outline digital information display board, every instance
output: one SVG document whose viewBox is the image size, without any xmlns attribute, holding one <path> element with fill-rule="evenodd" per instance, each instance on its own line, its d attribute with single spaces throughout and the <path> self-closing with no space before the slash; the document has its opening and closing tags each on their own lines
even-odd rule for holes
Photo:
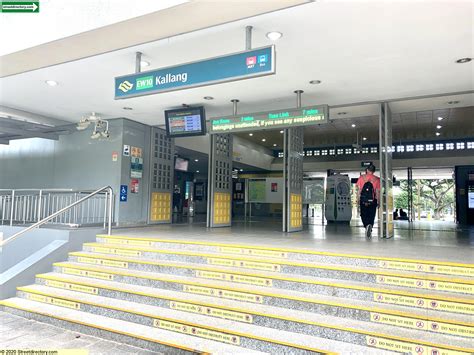
<svg viewBox="0 0 474 355">
<path fill-rule="evenodd" d="M 474 209 L 474 183 L 468 185 L 468 208 L 470 209 Z"/>
<path fill-rule="evenodd" d="M 254 113 L 216 118 L 210 119 L 210 133 L 232 133 L 246 131 L 252 131 L 262 129 L 281 129 L 301 126 L 305 126 L 319 124 L 323 124 L 328 122 L 328 105 L 320 105 L 316 106 L 310 106 L 296 109 L 294 108 L 282 110 Z"/>
<path fill-rule="evenodd" d="M 165 111 L 166 129 L 169 137 L 181 137 L 201 135 L 206 135 L 206 122 L 203 107 L 197 107 L 195 108 L 189 108 Z"/>
</svg>

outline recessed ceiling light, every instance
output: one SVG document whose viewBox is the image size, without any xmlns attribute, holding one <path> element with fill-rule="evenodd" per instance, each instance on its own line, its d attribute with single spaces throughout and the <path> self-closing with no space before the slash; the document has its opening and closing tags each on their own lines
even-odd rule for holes
<svg viewBox="0 0 474 355">
<path fill-rule="evenodd" d="M 278 145 L 276 143 L 272 145 L 275 147 Z"/>
<path fill-rule="evenodd" d="M 266 142 L 266 139 L 264 138 L 262 138 L 262 142 Z"/>
<path fill-rule="evenodd" d="M 440 132 L 436 132 L 436 136 L 440 136 L 442 134 Z"/>
<path fill-rule="evenodd" d="M 447 104 L 452 105 L 458 104 L 460 102 L 458 101 L 450 101 L 448 102 L 447 103 Z"/>
<path fill-rule="evenodd" d="M 311 84 L 320 84 L 321 82 L 321 80 L 312 80 L 308 82 Z"/>
<path fill-rule="evenodd" d="M 275 41 L 281 38 L 283 34 L 280 32 L 274 31 L 270 31 L 272 32 L 268 32 L 266 35 L 267 38 L 273 41 Z"/>
<path fill-rule="evenodd" d="M 249 133 L 249 136 L 253 136 L 253 133 Z"/>
<path fill-rule="evenodd" d="M 133 108 L 129 107 L 123 107 L 123 110 L 133 110 Z"/>
<path fill-rule="evenodd" d="M 142 60 L 140 63 L 141 67 L 148 67 L 150 64 L 150 62 L 144 61 Z"/>
<path fill-rule="evenodd" d="M 201 171 L 197 170 L 196 169 L 196 173 L 199 173 Z"/>
<path fill-rule="evenodd" d="M 245 170 L 241 169 L 240 168 L 240 172 L 243 172 Z"/>
<path fill-rule="evenodd" d="M 58 82 L 57 82 L 53 80 L 46 80 L 45 83 L 50 86 L 53 87 L 58 85 Z"/>
<path fill-rule="evenodd" d="M 441 129 L 443 127 L 441 125 L 437 125 L 436 127 L 437 129 Z"/>
<path fill-rule="evenodd" d="M 204 99 L 207 100 L 212 100 L 215 98 L 211 96 L 205 96 Z"/>
<path fill-rule="evenodd" d="M 365 137 L 363 137 L 363 141 L 366 141 L 368 139 Z"/>
<path fill-rule="evenodd" d="M 198 159 L 194 159 L 195 163 L 196 162 L 200 161 Z"/>
<path fill-rule="evenodd" d="M 352 124 L 351 127 L 354 128 L 356 127 L 356 124 Z"/>
<path fill-rule="evenodd" d="M 441 117 L 436 118 L 439 120 L 437 121 L 441 121 L 445 118 Z"/>
<path fill-rule="evenodd" d="M 283 134 L 284 132 L 284 130 L 280 130 L 280 133 Z"/>
<path fill-rule="evenodd" d="M 473 60 L 472 59 L 472 58 L 467 57 L 465 58 L 461 58 L 457 60 L 456 59 L 456 63 L 463 64 L 463 63 L 467 63 Z"/>
<path fill-rule="evenodd" d="M 348 113 L 346 112 L 339 112 L 338 115 L 345 115 Z"/>
</svg>

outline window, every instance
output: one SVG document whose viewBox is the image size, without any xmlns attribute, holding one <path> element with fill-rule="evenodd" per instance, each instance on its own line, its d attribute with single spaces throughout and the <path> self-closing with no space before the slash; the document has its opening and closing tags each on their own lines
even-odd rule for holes
<svg viewBox="0 0 474 355">
<path fill-rule="evenodd" d="M 434 149 L 434 145 L 432 144 L 426 144 L 426 151 L 433 151 Z"/>
<path fill-rule="evenodd" d="M 328 152 L 326 149 L 324 149 L 321 151 L 321 155 L 323 156 L 327 156 Z"/>
<path fill-rule="evenodd" d="M 400 145 L 396 147 L 396 151 L 399 153 L 403 153 L 405 150 L 405 146 L 401 145 Z"/>
<path fill-rule="evenodd" d="M 313 151 L 309 150 L 307 151 L 306 152 L 306 156 L 312 156 L 313 155 Z"/>
<path fill-rule="evenodd" d="M 456 144 L 456 149 L 460 150 L 465 149 L 465 143 L 463 142 L 459 142 L 457 143 Z"/>
<path fill-rule="evenodd" d="M 343 155 L 344 154 L 344 150 L 342 148 L 338 148 L 340 149 L 337 149 L 337 155 Z"/>
<path fill-rule="evenodd" d="M 413 152 L 414 150 L 414 145 L 407 145 L 406 147 L 406 151 L 409 152 Z"/>
<path fill-rule="evenodd" d="M 467 142 L 467 149 L 474 149 L 474 142 Z"/>
<path fill-rule="evenodd" d="M 314 156 L 319 156 L 320 154 L 320 150 L 314 150 Z"/>
<path fill-rule="evenodd" d="M 446 150 L 454 150 L 454 143 L 446 143 Z"/>
<path fill-rule="evenodd" d="M 378 152 L 378 148 L 376 147 L 370 147 L 370 153 L 377 153 Z"/>
<path fill-rule="evenodd" d="M 346 148 L 345 150 L 345 154 L 349 155 L 352 154 L 352 148 Z"/>
<path fill-rule="evenodd" d="M 329 155 L 335 155 L 335 149 L 330 149 L 329 151 Z"/>
<path fill-rule="evenodd" d="M 417 144 L 416 146 L 416 150 L 417 152 L 424 151 L 424 144 Z"/>
<path fill-rule="evenodd" d="M 362 154 L 367 154 L 369 152 L 369 148 L 367 147 L 363 147 L 362 150 Z"/>
<path fill-rule="evenodd" d="M 437 145 L 436 143 L 436 147 L 435 145 L 437 151 L 441 151 L 444 150 L 444 144 L 442 143 L 438 143 Z"/>
</svg>

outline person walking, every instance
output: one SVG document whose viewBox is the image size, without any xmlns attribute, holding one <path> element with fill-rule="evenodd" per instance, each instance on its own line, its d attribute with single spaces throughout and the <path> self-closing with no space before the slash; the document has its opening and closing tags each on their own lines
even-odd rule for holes
<svg viewBox="0 0 474 355">
<path fill-rule="evenodd" d="M 366 168 L 365 174 L 361 175 L 357 181 L 358 195 L 358 204 L 360 208 L 360 214 L 366 233 L 366 238 L 371 238 L 372 230 L 374 223 L 377 209 L 379 205 L 380 197 L 380 178 L 375 175 L 376 167 L 372 164 Z"/>
</svg>

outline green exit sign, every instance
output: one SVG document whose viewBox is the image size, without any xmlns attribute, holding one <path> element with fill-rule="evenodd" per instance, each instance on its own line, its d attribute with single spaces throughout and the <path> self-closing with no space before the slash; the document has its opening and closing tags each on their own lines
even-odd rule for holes
<svg viewBox="0 0 474 355">
<path fill-rule="evenodd" d="M 5 13 L 39 13 L 40 6 L 39 1 L 0 1 L 0 12 Z"/>
</svg>

